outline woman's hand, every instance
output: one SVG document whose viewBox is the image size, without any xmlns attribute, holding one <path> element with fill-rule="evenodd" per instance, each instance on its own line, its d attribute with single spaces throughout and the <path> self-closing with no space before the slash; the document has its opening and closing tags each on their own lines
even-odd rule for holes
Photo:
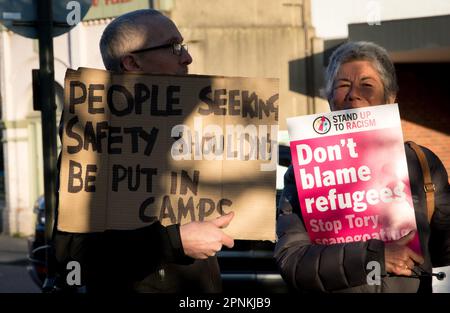
<svg viewBox="0 0 450 313">
<path fill-rule="evenodd" d="M 416 233 L 415 231 L 411 231 L 411 232 L 399 239 L 395 241 L 385 244 L 385 267 L 387 272 L 392 273 L 398 275 L 411 276 L 415 264 L 421 264 L 425 261 L 422 256 L 416 253 L 406 246 L 407 244 L 412 241 Z"/>
</svg>

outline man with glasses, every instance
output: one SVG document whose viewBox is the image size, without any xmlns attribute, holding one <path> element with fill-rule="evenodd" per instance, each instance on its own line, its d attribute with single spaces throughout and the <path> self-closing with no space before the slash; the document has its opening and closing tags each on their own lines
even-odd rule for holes
<svg viewBox="0 0 450 313">
<path fill-rule="evenodd" d="M 192 222 L 182 225 L 163 226 L 158 222 L 136 230 L 119 231 L 109 230 L 101 233 L 75 234 L 56 231 L 55 243 L 58 271 L 63 284 L 67 275 L 66 265 L 72 260 L 80 261 L 82 270 L 82 279 L 87 291 L 115 291 L 160 292 L 221 292 L 221 283 L 219 267 L 215 255 L 223 246 L 232 247 L 234 243 L 233 239 L 225 234 L 221 229 L 229 224 L 233 217 L 233 212 L 209 222 Z M 140 72 L 152 74 L 161 74 L 184 75 L 188 73 L 188 65 L 193 62 L 180 33 L 172 21 L 157 11 L 148 9 L 130 12 L 117 18 L 106 27 L 100 40 L 100 49 L 106 70 L 118 72 Z"/>
</svg>

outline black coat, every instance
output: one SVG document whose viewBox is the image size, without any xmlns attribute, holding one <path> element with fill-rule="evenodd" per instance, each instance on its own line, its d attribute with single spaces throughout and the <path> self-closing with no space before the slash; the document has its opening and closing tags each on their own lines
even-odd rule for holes
<svg viewBox="0 0 450 313">
<path fill-rule="evenodd" d="M 179 234 L 178 225 L 164 227 L 157 221 L 151 225 L 133 230 L 109 230 L 104 232 L 81 234 L 56 231 L 54 238 L 55 253 L 59 287 L 71 288 L 65 284 L 66 278 L 70 271 L 66 269 L 68 262 L 75 260 L 80 263 L 82 283 L 87 292 L 123 292 L 212 293 L 221 291 L 221 282 L 219 266 L 216 257 L 211 257 L 205 260 L 195 260 L 184 255 Z"/>
<path fill-rule="evenodd" d="M 284 177 L 285 185 L 278 207 L 277 232 L 278 239 L 275 249 L 275 257 L 282 275 L 286 282 L 294 289 L 299 291 L 326 292 L 408 292 L 431 291 L 431 277 L 418 278 L 404 277 L 396 277 L 386 274 L 384 266 L 384 241 L 373 239 L 363 242 L 357 242 L 329 245 L 320 245 L 312 243 L 305 228 L 301 215 L 293 168 L 291 165 Z M 418 232 L 425 262 L 421 267 L 429 273 L 433 266 L 441 266 L 450 265 L 450 189 L 447 173 L 442 163 L 434 153 L 423 147 L 429 164 L 433 182 L 436 186 L 435 199 L 435 209 L 430 226 L 427 220 L 427 213 L 422 171 L 415 152 L 405 144 L 406 155 Z M 371 270 L 366 270 L 366 264 L 371 261 L 377 261 L 381 266 L 381 285 L 367 285 L 367 275 Z M 421 272 L 416 266 L 415 271 Z"/>
</svg>

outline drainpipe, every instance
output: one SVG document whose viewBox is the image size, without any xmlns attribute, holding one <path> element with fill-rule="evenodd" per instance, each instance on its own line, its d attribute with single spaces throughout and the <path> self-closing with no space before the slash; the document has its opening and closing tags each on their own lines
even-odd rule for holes
<svg viewBox="0 0 450 313">
<path fill-rule="evenodd" d="M 315 103 L 314 99 L 315 94 L 314 73 L 314 68 L 313 51 L 312 42 L 313 38 L 310 35 L 310 22 L 307 18 L 307 14 L 311 8 L 309 0 L 303 0 L 301 7 L 302 20 L 303 24 L 303 29 L 305 38 L 304 42 L 305 48 L 305 82 L 306 92 L 307 110 L 307 114 L 311 114 L 315 113 Z"/>
</svg>

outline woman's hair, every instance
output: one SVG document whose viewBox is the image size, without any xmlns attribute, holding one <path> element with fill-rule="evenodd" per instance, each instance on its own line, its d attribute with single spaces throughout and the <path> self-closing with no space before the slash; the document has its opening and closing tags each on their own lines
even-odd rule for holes
<svg viewBox="0 0 450 313">
<path fill-rule="evenodd" d="M 357 42 L 349 42 L 342 45 L 335 50 L 330 57 L 330 61 L 325 73 L 325 93 L 329 103 L 331 104 L 333 98 L 334 86 L 334 82 L 338 71 L 341 65 L 348 62 L 362 60 L 369 61 L 378 73 L 384 88 L 384 97 L 386 102 L 389 96 L 395 97 L 398 91 L 398 88 L 396 74 L 394 66 L 388 55 L 387 51 L 377 44 L 370 42 L 359 41 Z"/>
<path fill-rule="evenodd" d="M 159 11 L 148 9 L 143 9 L 130 12 L 115 18 L 105 29 L 100 40 L 100 50 L 105 69 L 118 72 L 122 71 L 121 66 L 121 58 L 131 51 L 141 48 L 147 41 L 146 35 L 148 32 L 148 26 L 146 23 L 146 18 L 153 16 L 162 15 Z"/>
</svg>

